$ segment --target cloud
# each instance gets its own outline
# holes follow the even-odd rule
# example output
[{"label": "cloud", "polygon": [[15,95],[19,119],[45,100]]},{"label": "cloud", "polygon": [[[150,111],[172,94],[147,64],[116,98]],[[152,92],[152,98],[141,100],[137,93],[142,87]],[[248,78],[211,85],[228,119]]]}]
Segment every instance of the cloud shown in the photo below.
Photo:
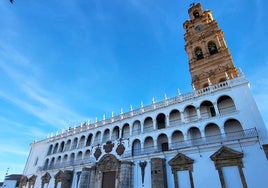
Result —
[{"label": "cloud", "polygon": [[7,145],[0,144],[0,146],[1,150],[0,148],[1,153],[8,153],[18,155],[24,156],[28,156],[29,152],[30,151],[23,150],[20,148],[16,146],[10,145],[11,144]]},{"label": "cloud", "polygon": [[59,98],[49,92],[49,88],[45,88],[42,84],[42,79],[39,75],[45,74],[36,66],[32,63],[25,57],[13,48],[6,49],[1,46],[1,52],[2,58],[0,58],[1,63],[0,66],[0,70],[2,69],[4,73],[8,76],[7,80],[9,81],[12,89],[4,88],[2,86],[0,93],[0,97],[12,103],[22,109],[34,115],[40,119],[56,127],[61,127],[67,123],[63,119],[67,117],[73,120],[82,119],[86,119],[79,115],[69,109],[67,105]]}]

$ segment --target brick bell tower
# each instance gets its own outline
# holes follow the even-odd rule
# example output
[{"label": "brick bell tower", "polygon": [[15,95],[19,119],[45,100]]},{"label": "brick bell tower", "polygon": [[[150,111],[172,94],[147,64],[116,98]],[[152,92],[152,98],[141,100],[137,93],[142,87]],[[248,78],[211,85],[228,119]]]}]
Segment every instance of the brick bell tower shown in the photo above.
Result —
[{"label": "brick bell tower", "polygon": [[192,79],[192,84],[194,89],[200,89],[206,87],[211,84],[215,84],[224,81],[229,78],[234,78],[238,76],[238,72],[236,68],[233,63],[231,55],[225,41],[223,32],[218,26],[217,22],[213,18],[212,11],[208,10],[202,10],[202,7],[200,3],[196,4],[193,3],[188,11],[190,18],[191,19],[184,22],[183,26],[185,30],[184,38],[186,42],[185,49],[188,55],[189,67]]}]

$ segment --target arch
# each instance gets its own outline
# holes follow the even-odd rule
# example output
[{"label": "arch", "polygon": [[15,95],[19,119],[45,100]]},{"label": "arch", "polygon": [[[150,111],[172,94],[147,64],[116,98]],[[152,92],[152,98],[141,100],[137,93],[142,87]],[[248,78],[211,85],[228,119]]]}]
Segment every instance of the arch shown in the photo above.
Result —
[{"label": "arch", "polygon": [[204,57],[202,49],[200,47],[196,47],[194,51],[195,55],[197,60],[203,59]]},{"label": "arch", "polygon": [[114,155],[110,154],[105,154],[99,161],[97,165],[97,171],[104,172],[117,171],[120,166],[120,162],[118,160]]},{"label": "arch", "polygon": [[49,170],[50,169],[54,168],[55,162],[55,157],[53,157],[50,162],[49,166]]},{"label": "arch", "polygon": [[225,135],[226,133],[227,137],[231,137],[242,136],[244,135],[243,130],[243,128],[241,124],[238,120],[234,119],[230,119],[228,120],[224,123],[224,127]]},{"label": "arch", "polygon": [[118,126],[116,126],[113,128],[112,135],[112,140],[116,140],[120,138],[119,137],[120,131]]},{"label": "arch", "polygon": [[68,154],[65,154],[62,160],[63,167],[64,166],[67,164],[68,160]]},{"label": "arch", "polygon": [[203,101],[200,106],[200,110],[201,118],[204,119],[210,118],[216,116],[216,112],[213,104],[211,101],[205,100],[207,101]]},{"label": "arch", "polygon": [[130,134],[130,128],[128,123],[126,123],[123,125],[122,132],[122,138],[128,138]]},{"label": "arch", "polygon": [[134,121],[133,125],[132,134],[133,135],[139,135],[141,132],[141,122],[139,120],[135,120],[137,121]]},{"label": "arch", "polygon": [[169,149],[168,138],[166,134],[163,133],[159,135],[157,139],[157,147],[158,151],[168,151]]},{"label": "arch", "polygon": [[153,119],[150,117],[146,117],[144,121],[144,132],[149,132],[153,131],[154,127],[153,129]]},{"label": "arch", "polygon": [[87,150],[86,150],[84,155],[84,159],[89,159],[90,158],[90,154],[91,154],[89,149]]},{"label": "arch", "polygon": [[106,129],[103,134],[103,138],[102,142],[105,143],[110,140],[110,130],[108,129]]},{"label": "arch", "polygon": [[208,46],[207,44],[210,55],[212,55],[218,53],[218,50],[216,45],[213,41],[209,41],[211,42],[208,42]]},{"label": "arch", "polygon": [[78,146],[78,148],[80,148],[84,147],[85,143],[86,139],[85,141],[85,136],[83,135],[80,139]]},{"label": "arch", "polygon": [[205,129],[205,133],[206,141],[210,141],[209,142],[213,141],[217,141],[221,139],[222,138],[220,130],[218,125],[214,123],[210,123],[206,125]]},{"label": "arch", "polygon": [[197,112],[195,107],[191,105],[188,105],[184,110],[184,118],[186,123],[190,122],[197,121],[198,117],[197,119]]},{"label": "arch", "polygon": [[94,134],[90,133],[87,138],[86,145],[86,146],[90,146],[92,143],[92,139],[93,135]]},{"label": "arch", "polygon": [[76,161],[80,161],[81,163],[82,159],[83,153],[84,152],[80,151],[77,153],[76,160]]},{"label": "arch", "polygon": [[65,142],[63,140],[60,145],[60,147],[58,152],[63,152]]},{"label": "arch", "polygon": [[192,144],[195,145],[196,145],[200,144],[201,140],[201,134],[200,130],[196,127],[191,127],[188,131],[188,139],[190,139]]},{"label": "arch", "polygon": [[100,144],[101,142],[101,133],[102,132],[98,131],[95,136],[94,143],[94,145]]},{"label": "arch", "polygon": [[184,142],[184,137],[182,132],[178,130],[177,130],[175,131],[174,131],[172,135],[172,139],[170,140],[172,140],[172,144],[173,148],[179,148]]},{"label": "arch", "polygon": [[225,95],[221,96],[217,101],[217,104],[219,111],[220,114],[222,115],[234,112],[236,109],[233,99],[230,96]]},{"label": "arch", "polygon": [[72,144],[72,148],[70,149],[76,149],[77,147],[78,142],[78,138],[76,137],[75,137]]},{"label": "arch", "polygon": [[61,156],[58,156],[55,164],[55,167],[58,168],[61,163]]},{"label": "arch", "polygon": [[135,139],[132,144],[132,156],[137,156],[141,154],[141,143],[139,139]]},{"label": "arch", "polygon": [[51,144],[49,147],[47,154],[48,155],[50,155],[52,152],[53,145]]},{"label": "arch", "polygon": [[44,165],[44,170],[47,170],[49,166],[49,159],[46,159]]},{"label": "arch", "polygon": [[148,136],[148,138],[147,136],[144,142],[144,153],[152,153],[154,150],[154,142],[152,137]]},{"label": "arch", "polygon": [[175,109],[171,111],[169,115],[169,125],[172,126],[180,125],[181,123],[181,116],[179,110]]},{"label": "arch", "polygon": [[161,113],[157,115],[156,119],[157,129],[162,129],[166,128],[166,118],[165,114]]},{"label": "arch", "polygon": [[56,143],[53,150],[53,154],[57,153],[59,144],[57,143]]},{"label": "arch", "polygon": [[72,163],[73,165],[75,158],[75,153],[71,153],[69,161],[71,165]]},{"label": "arch", "polygon": [[68,151],[70,149],[71,145],[71,140],[69,139],[66,144],[65,147],[64,151]]}]

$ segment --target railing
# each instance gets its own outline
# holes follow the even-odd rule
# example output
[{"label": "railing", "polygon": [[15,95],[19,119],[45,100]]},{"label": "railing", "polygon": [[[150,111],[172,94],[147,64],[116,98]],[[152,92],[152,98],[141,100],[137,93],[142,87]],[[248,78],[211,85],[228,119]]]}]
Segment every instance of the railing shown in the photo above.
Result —
[{"label": "railing", "polygon": [[[194,139],[190,139],[182,141],[177,141],[170,144],[167,151],[177,150],[189,148],[194,147],[204,146],[205,147],[214,144],[222,144],[227,142],[236,141],[242,141],[248,139],[254,139],[256,142],[258,139],[258,134],[256,128],[244,130],[242,131],[230,132],[228,133],[209,136]],[[57,169],[75,166],[80,166],[89,165],[95,162],[92,161],[92,160],[88,155],[87,159],[81,159],[69,161],[64,161],[64,162],[46,165],[39,167],[39,170],[48,170]],[[138,149],[125,151],[123,155],[122,154],[122,158],[135,156],[146,155],[154,154],[156,153],[163,152],[162,145],[158,145],[155,147],[156,146],[145,147],[142,149]]]},{"label": "railing", "polygon": [[[182,141],[177,141],[170,144],[169,147],[168,151],[181,149],[193,147],[203,146],[220,143],[224,143],[232,141],[241,141],[246,139],[255,138],[256,138],[257,141],[258,134],[256,128],[251,128],[253,129],[248,129],[246,130],[227,133],[210,136],[202,137],[194,139],[189,139]],[[157,147],[151,146],[153,147],[146,147],[142,149],[138,149],[130,151],[126,151],[123,155],[123,157],[127,157],[143,155],[147,155],[153,153],[162,152],[162,146],[160,145],[155,146]]]},{"label": "railing", "polygon": [[89,124],[84,123],[83,125],[72,128],[70,128],[65,132],[56,135],[49,138],[47,139],[50,141],[64,137],[72,135],[95,128],[101,126],[113,123],[114,122],[121,121],[122,119],[126,119],[131,117],[140,115],[144,113],[159,109],[175,104],[185,101],[204,95],[220,90],[230,87],[235,87],[233,86],[239,85],[243,83],[247,83],[247,80],[243,77],[239,77],[229,80],[213,85],[191,92],[185,94],[181,94],[175,97],[158,102],[152,104],[148,106],[142,107],[139,109],[133,110],[129,112],[120,114],[120,115],[112,117],[108,119],[93,123]]},{"label": "railing", "polygon": [[48,170],[59,169],[69,167],[75,166],[86,165],[93,163],[91,159],[78,159],[80,160],[76,160],[67,162],[56,163],[51,165],[45,165],[41,167],[39,167],[39,170],[43,171],[44,170]]}]

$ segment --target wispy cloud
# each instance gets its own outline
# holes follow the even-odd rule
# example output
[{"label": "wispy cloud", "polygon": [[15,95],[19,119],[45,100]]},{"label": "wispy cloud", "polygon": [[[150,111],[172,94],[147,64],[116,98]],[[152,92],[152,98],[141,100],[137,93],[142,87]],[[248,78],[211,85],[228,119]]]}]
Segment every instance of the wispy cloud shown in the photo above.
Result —
[{"label": "wispy cloud", "polygon": [[0,148],[1,148],[0,150],[2,154],[3,152],[17,155],[28,156],[29,152],[30,151],[23,150],[20,148],[16,146],[10,145],[11,144],[7,145],[0,144]]},{"label": "wispy cloud", "polygon": [[[65,118],[67,117],[70,119],[85,119],[80,116],[74,112],[70,110],[66,104],[60,99],[54,95],[50,91],[49,93],[49,88],[45,88],[42,86],[42,82],[41,78],[36,75],[43,74],[39,68],[37,67],[26,58],[13,48],[9,48],[8,50],[1,50],[2,59],[1,57],[0,59],[2,62],[0,65],[0,70],[2,69],[5,74],[7,74],[10,79],[11,84],[15,87],[16,92],[12,92],[7,89],[2,88],[0,92],[0,96],[6,100],[27,111],[44,121],[56,127],[61,127],[64,125],[66,126]],[[8,52],[11,49],[12,53]],[[0,48],[3,49],[3,47]]]}]

